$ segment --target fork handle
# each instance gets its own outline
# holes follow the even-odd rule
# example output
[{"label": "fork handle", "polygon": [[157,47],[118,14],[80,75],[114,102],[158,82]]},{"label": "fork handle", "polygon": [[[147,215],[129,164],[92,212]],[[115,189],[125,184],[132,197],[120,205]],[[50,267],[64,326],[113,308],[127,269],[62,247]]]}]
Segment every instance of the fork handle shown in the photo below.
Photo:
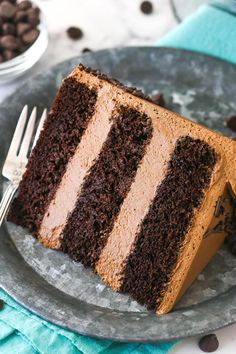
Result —
[{"label": "fork handle", "polygon": [[13,198],[18,187],[18,185],[17,184],[9,183],[7,188],[4,194],[0,204],[0,226],[1,226],[4,219],[8,210],[10,204]]}]

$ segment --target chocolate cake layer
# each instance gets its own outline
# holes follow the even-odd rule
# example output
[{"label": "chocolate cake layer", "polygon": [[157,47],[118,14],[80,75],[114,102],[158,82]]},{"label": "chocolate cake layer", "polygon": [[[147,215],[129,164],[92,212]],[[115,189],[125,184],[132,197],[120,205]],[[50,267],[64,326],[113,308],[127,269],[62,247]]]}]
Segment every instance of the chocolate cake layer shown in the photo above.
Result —
[{"label": "chocolate cake layer", "polygon": [[136,110],[121,106],[115,116],[112,117],[113,124],[99,156],[93,167],[85,180],[75,208],[68,219],[62,235],[61,243],[63,250],[69,253],[72,258],[77,261],[82,261],[85,266],[90,266],[94,267],[97,261],[111,231],[115,220],[118,215],[121,205],[128,192],[135,177],[138,166],[144,156],[147,144],[150,142],[153,130],[151,121],[146,114],[142,114]]},{"label": "chocolate cake layer", "polygon": [[74,152],[84,132],[93,113],[97,95],[95,91],[89,89],[86,85],[79,83],[73,78],[68,78],[63,84],[54,103],[51,111],[45,124],[44,129],[37,143],[37,149],[34,149],[28,163],[26,172],[19,188],[19,194],[14,200],[8,216],[9,220],[28,228],[31,231],[36,232],[39,226],[48,205],[52,199],[57,188],[66,169],[67,164]]},{"label": "chocolate cake layer", "polygon": [[217,158],[213,149],[203,141],[186,136],[178,140],[169,162],[166,176],[157,190],[156,195],[145,218],[140,226],[140,230],[137,235],[132,254],[128,257],[125,269],[125,274],[121,291],[130,293],[138,302],[147,304],[149,309],[157,309],[162,300],[163,292],[170,279],[178,258],[179,252],[183,243],[185,235],[191,225],[194,214],[194,210],[200,206],[203,198],[205,189],[208,187]]}]

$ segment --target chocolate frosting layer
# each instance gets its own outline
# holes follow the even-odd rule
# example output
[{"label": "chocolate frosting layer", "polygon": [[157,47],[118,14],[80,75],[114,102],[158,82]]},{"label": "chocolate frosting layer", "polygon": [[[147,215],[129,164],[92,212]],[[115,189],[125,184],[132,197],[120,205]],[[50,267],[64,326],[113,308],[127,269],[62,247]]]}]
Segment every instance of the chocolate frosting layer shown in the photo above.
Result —
[{"label": "chocolate frosting layer", "polygon": [[125,85],[118,80],[114,78],[112,78],[103,73],[99,70],[90,68],[91,67],[85,67],[81,64],[79,64],[77,68],[78,70],[82,70],[90,74],[91,74],[99,79],[103,80],[109,83],[110,83],[126,92],[131,94],[135,96],[146,100],[155,104],[157,104],[155,99],[153,99],[149,96],[143,93],[144,92],[134,87],[128,86]]}]

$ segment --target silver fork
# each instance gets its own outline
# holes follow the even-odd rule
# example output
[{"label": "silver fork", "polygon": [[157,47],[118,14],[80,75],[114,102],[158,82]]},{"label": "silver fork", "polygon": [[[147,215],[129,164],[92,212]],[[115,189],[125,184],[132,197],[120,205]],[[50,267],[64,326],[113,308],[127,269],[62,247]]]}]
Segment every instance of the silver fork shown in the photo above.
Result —
[{"label": "silver fork", "polygon": [[[37,109],[38,108],[34,107],[31,114],[26,127],[28,108],[27,104],[23,109],[21,113],[16,127],[6,159],[2,171],[2,175],[9,180],[9,182],[0,204],[0,227],[2,223],[8,210],[10,204],[18,187],[26,166],[30,152],[30,145],[35,128]],[[47,111],[45,108],[39,122],[39,123],[32,146],[33,149],[39,136],[40,131],[42,128],[45,119],[47,115]]]}]

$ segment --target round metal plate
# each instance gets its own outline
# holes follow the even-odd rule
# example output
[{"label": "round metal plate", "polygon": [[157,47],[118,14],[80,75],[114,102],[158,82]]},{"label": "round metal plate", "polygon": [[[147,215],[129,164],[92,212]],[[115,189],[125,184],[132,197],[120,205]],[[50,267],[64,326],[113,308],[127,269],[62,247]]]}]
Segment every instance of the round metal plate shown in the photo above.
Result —
[{"label": "round metal plate", "polygon": [[[97,337],[125,341],[137,341],[150,342],[176,339],[211,331],[236,321],[236,259],[223,247],[216,255],[205,270],[194,283],[171,313],[160,316],[148,311],[127,296],[115,293],[105,286],[99,277],[78,263],[74,262],[61,252],[46,249],[22,228],[8,223],[0,229],[0,285],[17,301],[38,315],[54,323],[79,333]],[[124,48],[91,53],[66,61],[35,77],[24,85],[0,106],[0,159],[3,164],[19,114],[24,104],[35,105],[42,109],[50,106],[62,79],[80,62],[88,66],[99,69],[129,85],[143,89],[147,94],[164,93],[168,107],[211,128],[233,137],[225,124],[225,117],[236,113],[235,88],[236,67],[225,62],[195,53],[179,50],[159,48]]]}]

